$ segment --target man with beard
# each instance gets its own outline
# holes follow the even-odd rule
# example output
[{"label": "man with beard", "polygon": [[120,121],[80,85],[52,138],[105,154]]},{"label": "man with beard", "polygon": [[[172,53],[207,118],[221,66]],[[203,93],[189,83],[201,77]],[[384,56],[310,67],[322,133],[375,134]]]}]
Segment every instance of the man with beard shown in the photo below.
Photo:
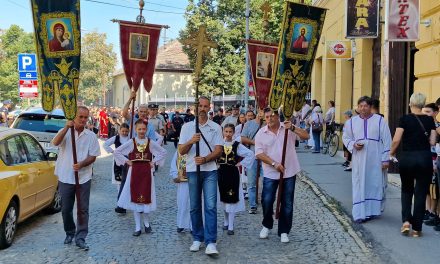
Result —
[{"label": "man with beard", "polygon": [[[195,252],[199,251],[202,242],[204,241],[206,245],[206,255],[219,255],[216,247],[217,233],[217,185],[218,179],[216,159],[220,157],[222,153],[223,140],[221,127],[214,122],[208,119],[208,112],[210,109],[210,100],[204,96],[200,96],[198,110],[199,118],[199,131],[195,134],[195,120],[184,124],[181,131],[178,150],[181,156],[187,154],[186,170],[187,174],[190,196],[190,201],[193,242],[189,250]],[[199,142],[200,150],[199,156],[196,156],[196,143]],[[205,215],[205,226],[204,226],[202,214],[203,210]],[[200,174],[197,173],[197,166],[200,166]],[[202,203],[205,207],[202,211]],[[202,192],[203,194],[203,204],[202,201]]]}]

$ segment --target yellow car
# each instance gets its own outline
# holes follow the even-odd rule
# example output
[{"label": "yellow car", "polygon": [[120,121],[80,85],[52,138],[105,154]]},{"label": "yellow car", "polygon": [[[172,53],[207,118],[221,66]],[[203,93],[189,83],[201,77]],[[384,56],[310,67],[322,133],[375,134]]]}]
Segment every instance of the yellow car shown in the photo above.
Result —
[{"label": "yellow car", "polygon": [[50,153],[46,153],[38,141],[30,134],[22,130],[0,127],[0,237],[0,249],[9,247],[12,244],[17,226],[17,223],[21,222],[42,209],[46,209],[51,213],[55,213],[61,211],[61,198],[58,191],[58,181],[54,173],[56,154]]}]

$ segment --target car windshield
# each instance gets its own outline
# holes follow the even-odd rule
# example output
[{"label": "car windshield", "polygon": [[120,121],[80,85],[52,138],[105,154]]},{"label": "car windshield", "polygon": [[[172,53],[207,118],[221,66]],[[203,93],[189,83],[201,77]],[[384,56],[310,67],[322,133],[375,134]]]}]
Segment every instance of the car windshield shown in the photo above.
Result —
[{"label": "car windshield", "polygon": [[56,133],[65,126],[66,120],[63,116],[37,115],[25,115],[20,117],[19,117],[14,127],[15,128],[24,130],[29,131],[43,132]]}]

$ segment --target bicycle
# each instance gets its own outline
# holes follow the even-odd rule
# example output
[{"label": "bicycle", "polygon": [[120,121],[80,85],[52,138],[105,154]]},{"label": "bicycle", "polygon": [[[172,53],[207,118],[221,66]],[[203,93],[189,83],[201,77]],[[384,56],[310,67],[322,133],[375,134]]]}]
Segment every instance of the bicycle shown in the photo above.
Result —
[{"label": "bicycle", "polygon": [[332,157],[334,157],[338,151],[340,139],[338,133],[336,132],[342,131],[342,125],[340,124],[334,123],[330,125],[327,125],[326,130],[323,141],[323,146],[321,150],[322,155],[323,154],[327,154],[327,153]]}]

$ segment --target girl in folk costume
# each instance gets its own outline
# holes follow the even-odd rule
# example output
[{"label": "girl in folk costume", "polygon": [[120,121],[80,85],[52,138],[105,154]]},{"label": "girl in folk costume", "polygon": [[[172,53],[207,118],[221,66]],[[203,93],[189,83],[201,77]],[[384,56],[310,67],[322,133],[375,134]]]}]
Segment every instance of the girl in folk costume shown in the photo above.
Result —
[{"label": "girl in folk costume", "polygon": [[108,121],[109,123],[108,116],[106,111],[106,107],[103,107],[101,111],[99,113],[99,136],[102,138],[108,138]]},{"label": "girl in folk costume", "polygon": [[[218,181],[220,196],[220,200],[223,204],[225,217],[223,230],[228,230],[228,235],[234,235],[234,219],[237,212],[245,211],[244,197],[240,182],[239,166],[244,166],[246,169],[251,167],[255,158],[253,152],[238,142],[233,140],[233,135],[235,131],[235,126],[232,124],[226,124],[223,131],[224,141],[222,156],[217,160],[220,167],[218,171]],[[244,159],[240,163],[239,160],[240,157]]]},{"label": "girl in folk costume", "polygon": [[118,206],[133,211],[136,226],[133,236],[139,236],[141,233],[141,219],[143,214],[143,222],[146,233],[150,233],[152,229],[148,221],[148,214],[156,209],[156,202],[155,183],[153,175],[154,165],[159,163],[162,165],[166,156],[166,150],[152,140],[146,138],[147,124],[144,120],[137,120],[135,126],[137,137],[128,141],[115,150],[114,155],[117,165],[122,165],[127,164],[129,168],[125,184],[123,188],[118,202]]},{"label": "girl in folk costume", "polygon": [[[107,153],[113,153],[115,148],[116,150],[120,146],[125,143],[129,140],[129,128],[128,124],[123,123],[120,127],[117,135],[112,137],[104,142],[103,147]],[[118,195],[117,199],[119,199],[123,186],[124,186],[128,168],[126,165],[118,166],[114,160],[112,168],[112,184],[117,184],[118,191]],[[118,213],[126,213],[125,209],[116,206],[115,211]],[[114,149],[110,146],[114,145]]]},{"label": "girl in folk costume", "polygon": [[171,162],[170,169],[170,175],[173,179],[173,180],[177,185],[177,232],[180,233],[186,230],[191,230],[190,208],[189,191],[188,182],[186,176],[186,161],[187,155],[180,155],[177,150]]}]

